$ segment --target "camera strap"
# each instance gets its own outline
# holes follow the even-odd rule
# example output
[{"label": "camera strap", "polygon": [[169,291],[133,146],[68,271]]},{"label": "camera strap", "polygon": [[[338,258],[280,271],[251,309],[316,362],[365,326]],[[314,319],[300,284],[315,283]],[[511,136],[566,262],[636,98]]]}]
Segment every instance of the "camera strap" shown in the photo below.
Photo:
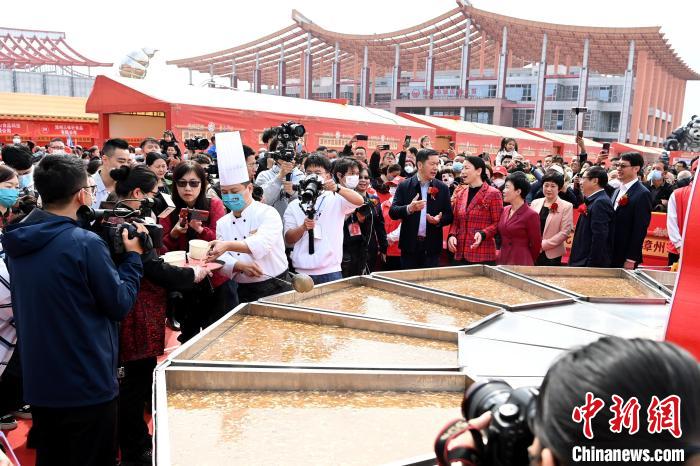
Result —
[{"label": "camera strap", "polygon": [[[463,419],[459,419],[449,423],[442,429],[435,442],[435,452],[437,461],[439,466],[449,466],[456,462],[466,466],[477,466],[481,465],[480,453],[484,451],[484,446],[482,436],[480,432]],[[456,444],[452,445],[454,439],[467,432],[469,432],[474,440],[475,448],[467,447],[462,444]]]}]

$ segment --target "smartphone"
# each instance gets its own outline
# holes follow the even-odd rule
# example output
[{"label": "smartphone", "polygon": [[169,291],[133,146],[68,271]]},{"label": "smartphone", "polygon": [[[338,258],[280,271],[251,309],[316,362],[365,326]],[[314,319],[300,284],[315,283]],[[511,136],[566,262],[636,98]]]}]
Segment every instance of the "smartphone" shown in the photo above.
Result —
[{"label": "smartphone", "polygon": [[368,139],[368,135],[358,134],[354,136],[357,141],[367,141]]},{"label": "smartphone", "polygon": [[604,142],[603,144],[602,151],[609,151],[610,147],[611,144],[608,142]]},{"label": "smartphone", "polygon": [[377,146],[377,149],[382,151],[384,150],[388,150],[390,149],[390,145],[388,144],[383,144],[385,145],[381,145]]},{"label": "smartphone", "polygon": [[203,221],[207,221],[209,217],[209,211],[201,210],[196,209],[182,208],[180,212],[179,216],[181,220],[181,226],[183,226],[182,221],[183,217],[188,221],[192,220]]},{"label": "smartphone", "polygon": [[406,135],[404,141],[404,147],[409,146],[410,146],[411,138],[411,136],[410,135]]},{"label": "smartphone", "polygon": [[585,131],[580,130],[582,131],[578,131],[577,136],[581,138],[583,138],[584,132]]}]

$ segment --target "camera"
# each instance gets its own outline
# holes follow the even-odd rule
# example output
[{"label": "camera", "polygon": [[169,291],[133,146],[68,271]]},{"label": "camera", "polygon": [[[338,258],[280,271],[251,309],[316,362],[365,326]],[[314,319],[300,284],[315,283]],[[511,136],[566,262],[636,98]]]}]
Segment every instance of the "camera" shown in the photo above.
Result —
[{"label": "camera", "polygon": [[209,147],[209,143],[208,139],[198,136],[193,137],[195,138],[185,139],[184,142],[185,146],[188,150],[192,151],[201,150],[205,150]]},{"label": "camera", "polygon": [[[536,402],[540,390],[535,387],[522,387],[514,389],[503,380],[491,380],[473,383],[466,392],[462,404],[462,413],[465,419],[473,419],[487,412],[492,412],[492,420],[485,434],[486,438],[485,446],[482,438],[475,438],[476,450],[467,453],[478,458],[481,464],[492,466],[526,466],[530,464],[527,449],[534,441],[533,426],[536,410]],[[448,437],[454,434],[454,423],[443,430],[436,441],[436,452],[440,455],[441,451],[438,445],[444,445]],[[441,464],[450,464],[443,458],[438,458]],[[472,431],[472,435],[479,436],[478,431]]]},{"label": "camera", "polygon": [[[161,225],[147,222],[145,217],[150,217],[152,211],[156,204],[155,200],[147,198],[142,200],[138,210],[118,206],[122,201],[115,203],[103,202],[100,206],[108,208],[94,209],[85,205],[80,208],[77,213],[79,219],[86,225],[92,224],[92,228],[106,242],[111,253],[118,255],[126,252],[122,236],[122,231],[127,230],[129,239],[138,237],[145,252],[155,248],[158,249],[163,247],[163,230]],[[144,225],[148,233],[139,232],[133,223],[139,223]]]},{"label": "camera", "polygon": [[374,204],[369,200],[365,200],[365,202],[360,206],[355,211],[365,217],[367,217],[371,215]]},{"label": "camera", "polygon": [[296,144],[299,139],[304,136],[306,132],[304,126],[291,120],[276,127],[269,128],[263,135],[263,142],[266,142],[274,138],[277,143],[275,152],[268,152],[268,155],[273,157],[275,161],[295,162],[297,153],[296,150]]},{"label": "camera", "polygon": [[300,180],[298,185],[293,188],[299,192],[299,195],[301,204],[311,204],[312,207],[323,189],[324,180],[318,175],[312,174],[306,176]]}]

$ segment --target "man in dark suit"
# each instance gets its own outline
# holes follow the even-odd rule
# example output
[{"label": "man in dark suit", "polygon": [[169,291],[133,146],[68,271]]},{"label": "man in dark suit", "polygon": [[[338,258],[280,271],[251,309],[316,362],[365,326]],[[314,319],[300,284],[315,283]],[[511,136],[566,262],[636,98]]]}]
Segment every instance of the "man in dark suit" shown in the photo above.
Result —
[{"label": "man in dark suit", "polygon": [[445,184],[435,178],[438,171],[439,161],[438,153],[431,149],[421,149],[416,156],[417,174],[401,182],[397,188],[392,205],[389,212],[390,217],[395,220],[402,220],[399,244],[401,251],[401,260],[403,269],[434,267],[438,266],[443,240],[442,232],[444,226],[450,225],[453,219],[449,190]]},{"label": "man in dark suit", "polygon": [[569,261],[569,266],[588,267],[609,267],[611,262],[611,241],[614,211],[611,201],[604,189],[607,184],[607,174],[604,168],[594,165],[583,174],[581,185],[585,197],[584,202],[579,208],[579,217],[577,223]]},{"label": "man in dark suit", "polygon": [[612,267],[623,267],[627,269],[634,269],[642,260],[642,249],[651,217],[652,205],[652,197],[649,191],[639,180],[639,173],[644,164],[642,155],[635,152],[628,152],[621,155],[617,170],[621,185],[613,194],[612,199],[615,211],[614,224]]}]

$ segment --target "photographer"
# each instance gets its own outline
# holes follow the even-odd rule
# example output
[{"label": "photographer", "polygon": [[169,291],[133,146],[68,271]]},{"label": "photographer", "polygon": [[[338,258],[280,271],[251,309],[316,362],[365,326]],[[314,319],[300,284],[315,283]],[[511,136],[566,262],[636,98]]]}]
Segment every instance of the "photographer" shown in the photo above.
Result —
[{"label": "photographer", "polygon": [[[154,248],[142,255],[144,271],[135,305],[120,325],[119,359],[123,374],[120,380],[119,407],[119,440],[122,464],[151,464],[151,439],[143,414],[145,406],[151,401],[152,374],[158,357],[164,353],[165,343],[166,291],[190,291],[208,275],[207,269],[198,265],[190,268],[171,266],[159,258]],[[139,209],[143,200],[152,199],[158,195],[156,175],[146,167],[138,166],[132,169],[122,167],[111,172],[110,176],[116,180],[115,191],[110,197],[110,201],[118,202],[120,207]],[[121,262],[122,257],[115,257],[116,263]]]},{"label": "photographer", "polygon": [[[294,245],[291,257],[293,266],[297,272],[310,275],[316,284],[332,281],[342,278],[341,268],[342,256],[342,231],[345,217],[365,202],[361,195],[350,189],[335,183],[330,174],[331,165],[329,160],[319,155],[309,155],[304,162],[306,176],[305,180],[314,179],[310,176],[315,174],[322,186],[316,186],[316,182],[311,183],[321,192],[315,194],[313,201],[310,205],[302,205],[299,199],[291,201],[284,215],[285,243]],[[309,230],[313,230],[314,255],[309,253]]]},{"label": "photographer", "polygon": [[[544,466],[564,466],[578,464],[585,450],[591,457],[590,464],[621,464],[612,460],[594,459],[606,450],[643,450],[653,454],[656,449],[685,449],[685,462],[666,462],[658,464],[699,465],[700,461],[698,442],[700,438],[700,402],[696,387],[700,385],[700,365],[690,354],[671,343],[640,339],[628,340],[616,337],[605,337],[595,342],[567,353],[550,367],[539,389],[521,388],[514,391],[502,382],[491,382],[472,386],[464,397],[462,412],[469,420],[464,427],[472,429],[448,443],[447,450],[455,454],[449,460],[468,459],[473,463],[488,466],[537,464]],[[654,418],[668,413],[672,408],[658,407],[652,411],[654,400],[665,400],[669,396],[679,397],[678,411],[673,414],[681,434],[677,439],[667,427],[658,432],[652,429]],[[629,420],[638,415],[638,430],[631,434],[632,425],[621,424],[619,433],[613,427],[615,414],[613,397],[619,397],[623,403],[636,399],[639,406],[636,415],[632,409],[628,415],[623,405],[617,408]],[[604,406],[590,419],[590,438],[584,435],[584,420],[576,422],[572,413],[581,412],[589,405],[588,394],[603,402]],[[503,406],[506,395],[521,409],[519,418],[510,421],[491,415]],[[485,431],[488,441],[485,447],[479,431]],[[647,460],[624,462],[631,464],[643,464]],[[439,465],[451,464],[443,457]],[[500,402],[493,397],[500,391]]]},{"label": "photographer", "polygon": [[[237,293],[240,303],[251,302],[270,295],[290,290],[290,287],[279,280],[289,280],[288,267],[283,238],[283,225],[280,217],[274,208],[254,200],[253,196],[254,186],[250,181],[250,175],[242,160],[236,160],[240,155],[222,151],[218,156],[219,164],[227,169],[222,171],[223,176],[221,189],[224,203],[231,212],[217,221],[217,240],[210,242],[209,262],[219,257],[225,262],[223,273],[237,282]],[[246,161],[251,160],[243,147]]]},{"label": "photographer", "polygon": [[255,180],[255,184],[263,189],[263,202],[275,208],[281,217],[283,217],[289,203],[296,198],[296,194],[293,189],[293,184],[305,175],[300,169],[296,167],[294,161],[286,161],[276,156],[274,166],[270,169],[261,172]]},{"label": "photographer", "polygon": [[[128,142],[122,139],[115,138],[107,140],[102,149],[102,163],[101,167],[93,177],[97,187],[96,191],[93,198],[92,209],[98,209],[101,203],[105,201],[109,195],[114,190],[115,182],[109,175],[112,169],[118,168],[122,166],[128,166],[130,161],[129,148]],[[155,148],[159,151],[159,146]]]},{"label": "photographer", "polygon": [[[114,463],[117,453],[115,442],[118,386],[116,374],[118,324],[134,305],[143,271],[140,255],[143,250],[138,238],[130,239],[125,230],[122,237],[127,254],[121,265],[116,269],[105,242],[94,233],[80,228],[76,218],[80,206],[93,204],[93,196],[82,159],[48,154],[34,170],[35,185],[43,201],[43,209],[34,209],[23,222],[8,226],[1,241],[8,260],[20,347],[25,401],[33,406],[33,426],[36,431],[37,464],[67,464],[106,465]],[[41,283],[41,293],[37,293],[37,283]]]},{"label": "photographer", "polygon": [[[189,241],[195,239],[206,241],[216,240],[216,222],[225,215],[224,205],[218,197],[207,197],[208,182],[206,174],[201,166],[191,161],[186,161],[177,166],[173,174],[174,189],[173,200],[176,208],[171,215],[160,220],[164,230],[164,247],[170,251],[189,251]],[[182,303],[178,305],[181,325],[181,334],[178,338],[183,343],[215,321],[230,309],[228,287],[222,286],[229,280],[217,271],[210,280],[206,279],[198,289],[184,294]],[[191,219],[192,212],[186,209],[193,209],[204,212],[207,216],[206,220]],[[180,214],[186,214],[181,219]]]},{"label": "photographer", "polygon": [[[388,245],[380,202],[378,197],[367,192],[370,185],[370,175],[367,167],[362,166],[359,170],[359,178],[355,190],[364,197],[364,204],[346,218],[344,226],[344,234],[342,272],[344,277],[368,274],[375,270],[378,256],[381,253],[382,263],[386,263],[386,254]],[[350,173],[353,168],[351,163],[357,163],[351,159],[344,159],[335,164],[334,171],[338,180],[344,179],[347,184],[349,175],[342,177],[342,172],[345,168],[341,162],[345,161],[348,166],[346,173]]]}]

